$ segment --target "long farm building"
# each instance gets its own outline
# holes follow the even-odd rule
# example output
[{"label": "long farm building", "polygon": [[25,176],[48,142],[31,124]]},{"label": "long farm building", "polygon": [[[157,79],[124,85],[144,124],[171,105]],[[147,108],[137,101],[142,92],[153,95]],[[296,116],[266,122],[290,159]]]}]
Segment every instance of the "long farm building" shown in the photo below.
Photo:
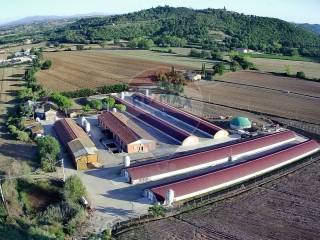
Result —
[{"label": "long farm building", "polygon": [[125,175],[128,181],[134,184],[157,180],[202,169],[218,165],[230,161],[234,161],[242,157],[256,154],[283,145],[287,144],[296,140],[296,136],[294,132],[290,131],[284,131],[253,139],[248,141],[242,142],[227,146],[204,151],[184,156],[156,162],[143,164],[142,165],[129,167],[124,170]]},{"label": "long farm building", "polygon": [[134,100],[135,101],[139,101],[144,103],[169,115],[194,127],[206,133],[211,135],[214,139],[219,139],[224,138],[228,136],[228,132],[221,128],[199,117],[171,106],[165,103],[156,100],[146,96],[140,93],[134,93],[132,96]]},{"label": "long farm building", "polygon": [[154,187],[146,190],[146,194],[150,200],[171,205],[173,202],[180,201],[214,191],[217,191],[259,176],[275,170],[315,153],[320,150],[320,144],[313,140],[310,140],[266,156],[260,157],[250,161],[246,162],[217,171],[212,172],[198,176]]},{"label": "long farm building", "polygon": [[70,118],[64,118],[54,123],[54,129],[62,146],[66,148],[71,156],[77,170],[83,170],[87,169],[91,167],[95,167],[99,166],[99,161],[98,156],[97,149],[95,145],[90,138],[82,128],[77,125],[75,121]]}]

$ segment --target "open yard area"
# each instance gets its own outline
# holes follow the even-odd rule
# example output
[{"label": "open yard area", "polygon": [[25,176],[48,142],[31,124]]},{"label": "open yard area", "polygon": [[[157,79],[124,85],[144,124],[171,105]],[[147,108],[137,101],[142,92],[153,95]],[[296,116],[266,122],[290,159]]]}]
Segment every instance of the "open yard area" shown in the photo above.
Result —
[{"label": "open yard area", "polygon": [[[107,50],[95,50],[81,51],[63,52],[45,53],[44,58],[52,60],[53,64],[51,70],[41,71],[37,74],[39,82],[48,89],[59,90],[59,91],[74,90],[87,87],[91,88],[109,84],[113,84],[122,82],[127,83],[142,84],[149,80],[147,73],[160,69],[170,69],[171,66],[175,66],[178,69],[201,69],[202,62],[205,60],[191,58],[173,54],[153,52],[146,50],[118,50],[111,49]],[[210,63],[207,63],[209,68]]]},{"label": "open yard area", "polygon": [[251,60],[256,66],[259,70],[269,72],[273,72],[284,73],[285,71],[286,66],[290,66],[291,74],[296,74],[296,72],[301,71],[305,72],[306,76],[310,78],[320,78],[320,63],[310,62],[299,61],[283,60],[277,59],[257,58],[250,58],[250,62]]},{"label": "open yard area", "polygon": [[152,222],[143,225],[120,236],[119,239],[210,239],[241,239],[245,240],[252,239],[280,239],[284,240],[299,239],[320,239],[320,230],[318,220],[320,216],[320,212],[318,207],[320,197],[318,189],[320,184],[319,177],[320,163],[316,162],[301,170],[280,179],[280,180],[266,184],[256,189],[227,200],[220,202],[170,218]]}]

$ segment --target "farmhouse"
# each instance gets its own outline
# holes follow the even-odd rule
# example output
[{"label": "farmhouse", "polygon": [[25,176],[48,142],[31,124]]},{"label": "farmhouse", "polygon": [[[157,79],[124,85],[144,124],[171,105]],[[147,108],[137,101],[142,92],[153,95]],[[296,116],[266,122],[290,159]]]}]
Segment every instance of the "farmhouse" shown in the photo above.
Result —
[{"label": "farmhouse", "polygon": [[127,181],[133,184],[157,180],[202,169],[231,161],[235,161],[241,157],[253,155],[294,141],[296,137],[295,133],[291,131],[284,131],[277,133],[268,135],[255,139],[219,148],[212,149],[184,156],[156,162],[143,164],[139,166],[133,166],[124,170],[125,177],[127,178]]},{"label": "farmhouse", "polygon": [[105,111],[97,118],[102,129],[107,131],[112,134],[114,140],[120,149],[128,153],[144,152],[148,152],[154,150],[156,146],[156,142],[153,140],[144,138],[143,134],[139,134],[133,129],[133,125],[129,119],[125,117],[122,113]]},{"label": "farmhouse", "polygon": [[99,167],[99,162],[97,150],[94,143],[92,141],[82,128],[77,125],[72,119],[68,118],[64,118],[54,123],[54,128],[61,143],[63,147],[66,147],[70,154],[73,160],[77,170],[84,170],[91,167]]},{"label": "farmhouse", "polygon": [[178,181],[148,189],[145,193],[150,200],[164,203],[170,205],[174,202],[183,200],[213,191],[217,191],[224,188],[228,187],[275,170],[312,154],[320,150],[320,144],[313,140],[310,140],[266,156],[262,157],[220,170],[201,175],[187,179]]}]

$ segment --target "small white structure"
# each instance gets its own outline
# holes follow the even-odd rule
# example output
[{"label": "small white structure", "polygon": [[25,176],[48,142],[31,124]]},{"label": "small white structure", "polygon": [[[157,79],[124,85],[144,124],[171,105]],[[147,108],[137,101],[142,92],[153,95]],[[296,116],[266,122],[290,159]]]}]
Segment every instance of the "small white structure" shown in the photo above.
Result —
[{"label": "small white structure", "polygon": [[149,96],[149,89],[146,89],[145,92],[145,94],[148,98]]},{"label": "small white structure", "polygon": [[174,191],[175,190],[169,189],[166,194],[165,204],[169,206],[171,206],[174,201],[174,194],[175,196]]},{"label": "small white structure", "polygon": [[125,168],[130,167],[131,161],[130,156],[126,155],[124,158],[124,166],[127,167]]},{"label": "small white structure", "polygon": [[191,71],[188,71],[186,74],[186,78],[189,80],[194,81],[198,81],[202,79],[202,78],[201,74],[196,73]]},{"label": "small white structure", "polygon": [[116,113],[114,112],[117,112],[117,108],[113,108],[112,111],[112,112]]},{"label": "small white structure", "polygon": [[86,133],[89,133],[91,129],[91,125],[90,124],[86,119],[85,124],[85,129]]},{"label": "small white structure", "polygon": [[87,121],[85,117],[82,117],[81,120],[81,126],[84,127],[85,127],[85,125],[86,121]]},{"label": "small white structure", "polygon": [[121,92],[121,99],[124,99],[125,97],[125,93],[123,92]]},{"label": "small white structure", "polygon": [[237,48],[236,51],[240,53],[253,53],[254,51],[250,49],[246,48]]}]

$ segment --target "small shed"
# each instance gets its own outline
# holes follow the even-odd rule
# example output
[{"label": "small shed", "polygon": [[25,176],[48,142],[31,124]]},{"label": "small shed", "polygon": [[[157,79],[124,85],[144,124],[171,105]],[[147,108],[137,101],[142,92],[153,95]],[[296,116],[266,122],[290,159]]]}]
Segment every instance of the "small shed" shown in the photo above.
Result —
[{"label": "small shed", "polygon": [[96,163],[98,163],[98,158],[97,149],[93,143],[89,138],[77,138],[67,144],[70,153],[75,165],[77,170],[86,170],[91,165],[96,166]]},{"label": "small shed", "polygon": [[251,128],[252,124],[250,120],[246,117],[236,117],[232,119],[231,119],[230,123],[230,127],[235,130],[240,130],[247,129]]},{"label": "small shed", "polygon": [[37,123],[33,125],[30,129],[31,135],[34,137],[38,137],[43,136],[44,132],[43,126],[39,123]]}]

